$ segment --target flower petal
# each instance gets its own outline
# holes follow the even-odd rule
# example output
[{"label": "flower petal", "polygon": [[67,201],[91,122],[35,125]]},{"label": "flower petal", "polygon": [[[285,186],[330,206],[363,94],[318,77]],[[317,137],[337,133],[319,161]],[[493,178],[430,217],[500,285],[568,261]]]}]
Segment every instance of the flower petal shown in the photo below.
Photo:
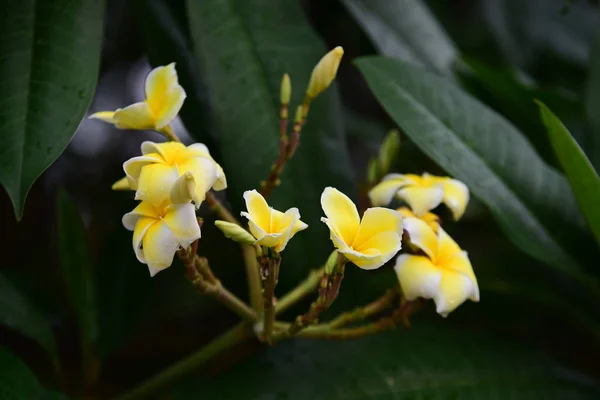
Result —
[{"label": "flower petal", "polygon": [[156,116],[155,129],[160,130],[169,124],[178,114],[187,96],[185,90],[181,86],[177,85],[170,88],[165,94],[163,101],[163,107],[160,112]]},{"label": "flower petal", "polygon": [[462,250],[458,244],[440,227],[438,230],[438,246],[436,258],[439,265],[447,260],[451,259],[458,254],[462,252]]},{"label": "flower petal", "polygon": [[115,123],[114,118],[115,111],[100,111],[102,112],[97,112],[89,116],[88,119],[97,119],[110,123],[114,124]]},{"label": "flower petal", "polygon": [[324,188],[321,198],[321,206],[329,221],[328,225],[330,228],[334,227],[337,235],[348,245],[352,244],[359,228],[360,218],[355,205],[347,196],[336,189],[331,187]]},{"label": "flower petal", "polygon": [[131,231],[134,230],[139,219],[143,217],[148,217],[153,218],[157,220],[161,217],[155,208],[155,207],[148,203],[142,201],[135,209],[129,213],[125,214],[122,219],[122,222],[125,228]]},{"label": "flower petal", "polygon": [[401,214],[394,210],[386,208],[377,207],[373,207],[366,210],[360,223],[356,237],[351,245],[355,250],[363,247],[367,241],[382,232],[393,232],[401,237],[403,232],[402,221]]},{"label": "flower petal", "polygon": [[172,164],[176,162],[181,155],[185,153],[187,149],[186,146],[181,143],[177,142],[167,142],[157,143],[149,141],[144,141],[141,146],[142,154],[147,155],[158,155],[164,162],[168,164]]},{"label": "flower petal", "polygon": [[178,177],[177,167],[154,163],[143,167],[139,176],[135,198],[139,200],[146,201],[156,206],[160,206],[170,199],[171,190]]},{"label": "flower petal", "polygon": [[172,264],[175,253],[180,245],[179,241],[173,232],[168,228],[166,224],[161,221],[151,226],[147,231],[143,239],[143,250],[145,259],[150,271],[152,277],[158,272],[167,268]]},{"label": "flower petal", "polygon": [[[284,214],[274,209],[271,212],[271,232],[275,233],[276,232],[281,233],[280,241],[274,249],[276,252],[280,252],[284,250],[292,235],[293,230],[296,223],[300,218],[300,214],[298,208],[290,208]],[[279,214],[283,214],[280,217]]]},{"label": "flower petal", "polygon": [[267,233],[250,219],[250,215],[246,212],[241,212],[242,216],[247,218],[248,220],[248,224],[250,232],[257,240],[259,240],[264,237]]},{"label": "flower petal", "polygon": [[[222,168],[219,164],[215,162],[217,169],[217,179],[215,183],[212,188],[213,190],[218,191],[223,190],[227,188],[227,182],[225,174]],[[207,157],[214,161],[208,149],[204,144],[200,143],[195,143],[187,147],[192,154],[204,157]]]},{"label": "flower petal", "polygon": [[420,249],[432,259],[436,259],[436,255],[438,250],[438,236],[428,223],[418,218],[406,218],[403,220],[404,230],[407,231],[410,238],[410,243]]},{"label": "flower petal", "polygon": [[358,266],[364,269],[375,269],[381,267],[398,253],[402,246],[402,242],[401,237],[395,231],[385,231],[377,234],[370,238],[369,240],[362,244],[360,248],[355,248],[353,249],[362,254],[381,254],[377,262],[378,263],[371,263],[368,267]]},{"label": "flower petal", "polygon": [[157,219],[148,217],[141,217],[136,223],[133,235],[132,242],[135,254],[138,260],[142,263],[146,263],[146,261],[142,247],[142,241],[146,233],[150,227],[154,224],[160,222]]},{"label": "flower petal", "polygon": [[333,242],[334,246],[340,250],[347,250],[351,248],[345,242],[339,235],[337,231],[337,228],[333,225],[331,221],[326,218],[322,217],[321,220],[323,222],[327,225],[330,231],[330,238]]},{"label": "flower petal", "polygon": [[369,252],[360,253],[348,247],[344,249],[339,249],[339,252],[343,254],[349,260],[360,268],[362,269],[369,270],[379,268],[383,263],[381,262],[382,256],[380,252],[372,248]]},{"label": "flower petal", "polygon": [[[383,180],[369,191],[368,195],[371,202],[374,206],[384,206],[389,204],[398,190],[406,185],[406,181],[402,178],[396,179],[387,179]],[[395,174],[393,174],[400,177],[403,175]]]},{"label": "flower petal", "polygon": [[451,270],[443,270],[438,292],[434,298],[436,305],[436,312],[442,316],[445,317],[460,305],[468,298],[472,296],[473,288],[473,282],[465,275],[459,272]]},{"label": "flower petal", "polygon": [[425,256],[402,254],[396,259],[395,270],[398,278],[405,298],[410,301],[420,297],[428,299],[433,298],[438,294],[440,284],[442,277],[442,271],[433,264],[430,259]]},{"label": "flower petal", "polygon": [[245,191],[243,195],[248,213],[241,214],[246,217],[251,221],[265,233],[271,233],[270,229],[271,211],[266,201],[262,195],[255,190]]},{"label": "flower petal", "polygon": [[194,157],[183,163],[178,165],[178,170],[180,174],[191,173],[195,182],[195,189],[194,200],[198,206],[206,198],[206,194],[215,183],[217,175],[216,165],[213,160],[205,157]]},{"label": "flower petal", "polygon": [[151,154],[147,154],[143,156],[134,157],[128,160],[123,164],[123,168],[126,174],[127,179],[130,187],[133,191],[137,189],[138,181],[142,168],[147,165],[157,163],[163,163],[162,158],[158,154],[155,153]]},{"label": "flower petal", "polygon": [[182,248],[186,248],[193,242],[201,237],[201,232],[196,217],[194,204],[189,203],[187,204],[171,205],[163,219],[163,221],[172,232],[173,232]]},{"label": "flower petal", "polygon": [[442,202],[443,194],[442,186],[438,187],[425,188],[421,187],[411,186],[400,189],[397,193],[397,196],[405,201],[413,211],[415,215],[419,217],[424,215],[429,211],[435,208]]},{"label": "flower petal", "polygon": [[111,189],[116,191],[127,190],[131,190],[131,187],[128,179],[127,176],[125,176],[114,183],[111,187]]},{"label": "flower petal", "polygon": [[281,242],[283,234],[281,233],[273,233],[269,234],[266,234],[256,241],[255,244],[267,247],[271,247],[275,248]]},{"label": "flower petal", "polygon": [[150,71],[147,76],[145,82],[145,95],[153,114],[156,115],[164,108],[164,98],[167,91],[172,87],[178,84],[178,78],[174,63],[167,64],[169,65],[157,67]]},{"label": "flower petal", "polygon": [[470,261],[466,252],[462,251],[450,259],[445,261],[441,266],[444,270],[452,270],[457,271],[467,276],[472,282],[472,290],[468,298],[473,301],[478,302],[479,300],[479,290],[477,280],[475,275]]},{"label": "flower petal", "polygon": [[443,199],[444,204],[452,211],[454,219],[457,220],[462,217],[469,201],[469,189],[463,182],[453,179],[448,178],[443,181],[444,194]]},{"label": "flower petal", "polygon": [[135,103],[125,108],[116,110],[113,117],[115,126],[120,129],[146,130],[150,129],[154,129],[154,120],[147,102],[138,102],[140,103]]}]

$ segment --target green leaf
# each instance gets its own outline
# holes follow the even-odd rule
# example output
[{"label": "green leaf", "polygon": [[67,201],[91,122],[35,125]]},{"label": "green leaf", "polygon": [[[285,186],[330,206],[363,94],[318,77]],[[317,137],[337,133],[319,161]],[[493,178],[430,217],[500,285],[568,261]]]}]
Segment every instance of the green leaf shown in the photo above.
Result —
[{"label": "green leaf", "polygon": [[21,217],[27,194],[33,183],[48,166],[53,163],[63,151],[76,130],[90,103],[97,80],[101,47],[104,10],[104,0],[22,0],[5,2],[0,16],[0,86],[3,98],[0,115],[0,181],[10,196],[17,218]]},{"label": "green leaf", "polygon": [[[279,147],[279,88],[282,76],[286,72],[290,74],[292,85],[292,106],[301,102],[313,67],[327,51],[310,27],[298,2],[283,0],[227,0],[195,1],[187,1],[190,28],[197,58],[200,62],[210,101],[211,113],[223,166],[229,182],[229,198],[236,213],[243,208],[242,191],[258,188],[261,180],[266,179],[277,156]],[[303,220],[310,226],[309,234],[302,232],[295,236],[285,251],[286,272],[281,278],[294,280],[303,276],[308,269],[324,262],[331,248],[326,227],[321,222],[320,196],[325,186],[334,186],[355,198],[352,167],[340,118],[341,109],[335,86],[330,88],[313,102],[297,153],[285,169],[280,186],[269,199],[270,206],[280,210],[298,206]]]},{"label": "green leaf", "polygon": [[587,115],[591,128],[591,133],[589,143],[586,143],[586,149],[593,163],[596,167],[600,167],[600,77],[600,28],[596,34],[596,38],[590,50],[590,54],[589,69],[586,86],[585,104]]},{"label": "green leaf", "polygon": [[497,114],[444,79],[399,61],[375,57],[366,57],[356,62],[379,101],[395,121],[414,142],[430,157],[453,176],[465,182],[475,196],[487,205],[508,237],[526,253],[547,263],[562,271],[577,274],[581,271],[567,251],[588,240],[583,227],[584,223],[566,179],[543,162],[518,130]]},{"label": "green leaf", "polygon": [[440,399],[470,398],[477,399],[497,398],[526,399],[591,399],[599,396],[598,384],[584,376],[561,366],[529,346],[518,345],[509,341],[453,329],[446,326],[426,326],[418,325],[408,332],[393,331],[366,338],[339,342],[294,340],[281,344],[237,365],[231,370],[209,380],[196,378],[174,391],[174,400],[201,397],[227,400],[244,399],[299,399],[407,399],[417,398]]},{"label": "green leaf", "polygon": [[87,357],[96,342],[98,333],[95,285],[93,270],[93,262],[87,240],[87,234],[76,207],[68,198],[64,192],[59,192],[57,204],[57,230],[61,272],[66,288],[66,292],[78,324],[83,357]]},{"label": "green leaf", "polygon": [[0,324],[9,328],[21,334],[38,343],[49,355],[56,363],[58,360],[58,354],[56,342],[52,332],[47,322],[42,315],[31,303],[4,275],[0,274]]},{"label": "green leaf", "polygon": [[[130,3],[135,13],[137,25],[143,38],[147,56],[153,67],[164,65],[175,62],[180,83],[185,89],[187,96],[180,113],[181,118],[190,134],[195,139],[204,143],[212,150],[216,147],[215,139],[211,136],[207,120],[209,113],[207,108],[208,104],[205,85],[201,78],[202,72],[193,52],[191,40],[189,36],[185,14],[185,0],[156,0],[152,1],[140,0],[132,0]],[[218,154],[212,156],[218,158]]]},{"label": "green leaf", "polygon": [[51,391],[41,386],[36,377],[29,369],[25,363],[5,348],[0,347],[0,364],[3,368],[0,368],[0,398],[3,400],[33,400],[37,399],[44,400],[65,400],[66,396]]},{"label": "green leaf", "polygon": [[401,0],[397,1],[381,0],[343,0],[343,3],[369,36],[377,49],[383,55],[408,61],[421,65],[446,75],[451,75],[451,68],[457,54],[456,48],[425,3],[420,0]]},{"label": "green leaf", "polygon": [[557,156],[565,172],[580,208],[586,219],[599,244],[600,244],[600,178],[592,165],[581,148],[563,124],[549,108],[540,101],[536,101],[540,109],[540,113],[543,121],[546,126],[551,143]]}]

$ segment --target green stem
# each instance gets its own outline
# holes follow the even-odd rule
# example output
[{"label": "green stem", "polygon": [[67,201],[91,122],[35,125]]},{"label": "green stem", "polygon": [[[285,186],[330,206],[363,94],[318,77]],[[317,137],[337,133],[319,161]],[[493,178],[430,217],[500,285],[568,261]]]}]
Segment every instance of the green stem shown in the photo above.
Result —
[{"label": "green stem", "polygon": [[119,400],[145,399],[150,398],[198,368],[204,365],[214,357],[226,350],[245,341],[253,336],[252,328],[245,323],[241,323],[218,337],[192,355],[169,367],[130,391],[117,398]]},{"label": "green stem", "polygon": [[294,305],[303,298],[314,291],[319,283],[324,271],[324,267],[319,269],[311,271],[308,277],[295,288],[280,299],[276,305],[276,315],[281,314]]}]

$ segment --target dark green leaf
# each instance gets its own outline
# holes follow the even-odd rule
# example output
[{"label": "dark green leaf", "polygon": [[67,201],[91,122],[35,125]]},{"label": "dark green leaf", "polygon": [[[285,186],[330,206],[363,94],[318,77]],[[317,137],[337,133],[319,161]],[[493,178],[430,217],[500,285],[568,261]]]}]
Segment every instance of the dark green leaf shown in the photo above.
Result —
[{"label": "dark green leaf", "polygon": [[572,245],[585,241],[584,222],[565,178],[543,162],[518,130],[500,116],[447,81],[432,74],[399,61],[375,57],[360,59],[357,63],[378,99],[395,121],[422,150],[452,175],[464,181],[473,193],[488,206],[509,238],[525,252],[563,271],[578,274],[580,270],[565,248],[569,240],[577,239]]},{"label": "dark green leaf", "polygon": [[[302,100],[312,69],[326,51],[307,22],[298,1],[228,0],[187,1],[191,34],[209,94],[211,113],[223,166],[228,178],[230,199],[236,212],[242,208],[242,192],[259,187],[260,181],[266,178],[277,156],[279,147],[279,90],[282,74],[290,73],[293,89],[292,108]],[[322,214],[319,197],[326,186],[335,186],[354,198],[353,173],[339,116],[341,111],[335,87],[331,87],[313,102],[307,123],[303,130],[300,147],[294,158],[287,166],[282,178],[282,183],[269,200],[271,206],[281,210],[293,207],[299,207],[302,218],[310,227],[309,232],[300,232],[285,251],[283,279],[303,277],[308,268],[321,265],[331,248],[325,226],[319,220]]]},{"label": "dark green leaf", "polygon": [[104,0],[25,0],[5,2],[0,17],[0,86],[3,98],[0,116],[0,180],[10,196],[16,215],[19,219],[22,214],[26,196],[33,183],[48,166],[62,153],[79,124],[92,98],[97,79],[101,46],[104,10]]},{"label": "dark green leaf", "polygon": [[539,101],[536,102],[540,108],[541,117],[547,129],[549,137],[555,152],[565,172],[580,208],[586,219],[599,244],[600,244],[600,178],[581,148],[562,123],[546,105]]},{"label": "dark green leaf", "polygon": [[591,52],[586,90],[585,104],[587,114],[592,130],[589,143],[586,143],[586,149],[592,161],[596,167],[600,167],[600,30],[598,30]]},{"label": "dark green leaf", "polygon": [[295,340],[270,348],[259,355],[239,364],[232,370],[210,380],[201,380],[197,378],[175,391],[174,399],[186,399],[195,397],[216,398],[225,400],[244,399],[284,399],[288,400],[323,399],[407,399],[417,398],[440,399],[486,399],[491,398],[506,399],[592,399],[600,395],[598,385],[589,378],[564,368],[537,351],[508,341],[440,326],[417,326],[409,332],[394,331],[371,337],[344,342]]},{"label": "dark green leaf", "polygon": [[52,332],[47,322],[39,312],[33,306],[27,298],[22,295],[12,283],[5,276],[0,274],[0,324],[9,328],[35,341],[46,351],[55,362],[58,361],[58,353],[56,343]]},{"label": "dark green leaf", "polygon": [[66,293],[77,320],[83,354],[89,354],[90,349],[96,342],[98,331],[95,285],[94,281],[93,264],[88,243],[87,234],[75,205],[69,200],[64,192],[59,192],[57,206],[57,231],[59,248],[61,272],[66,288]]},{"label": "dark green leaf", "polygon": [[383,55],[408,61],[421,65],[446,75],[451,75],[451,68],[457,53],[455,47],[425,3],[420,0],[400,0],[396,1],[382,0],[343,0],[343,3],[369,36],[377,49]]},{"label": "dark green leaf", "polygon": [[35,375],[29,369],[26,364],[13,354],[4,348],[0,347],[0,382],[0,399],[5,400],[65,400],[67,396],[50,391],[40,385]]}]

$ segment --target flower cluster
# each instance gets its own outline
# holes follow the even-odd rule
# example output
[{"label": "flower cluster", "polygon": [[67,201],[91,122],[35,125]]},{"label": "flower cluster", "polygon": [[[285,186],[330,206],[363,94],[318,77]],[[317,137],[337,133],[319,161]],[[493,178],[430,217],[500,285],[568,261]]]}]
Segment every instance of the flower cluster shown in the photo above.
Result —
[{"label": "flower cluster", "polygon": [[401,254],[396,261],[395,268],[404,296],[408,300],[419,298],[433,299],[436,304],[436,310],[441,316],[446,316],[466,300],[479,301],[479,288],[468,255],[441,227],[439,217],[430,211],[443,203],[449,208],[456,221],[464,214],[469,198],[468,187],[458,180],[426,174],[421,176],[409,174],[389,174],[368,193],[373,204],[388,205],[394,197],[405,202],[410,208],[404,207],[397,209],[403,217],[404,229],[408,236],[412,254]]},{"label": "flower cluster", "polygon": [[[228,186],[221,166],[214,161],[205,145],[198,143],[186,146],[178,142],[157,143],[146,141],[141,144],[141,155],[126,161],[123,166],[126,177],[113,185],[113,189],[129,189],[135,191],[135,199],[141,202],[134,210],[123,217],[123,225],[133,232],[133,248],[139,261],[147,264],[152,276],[171,265],[176,251],[180,248],[187,248],[202,235],[195,213],[210,189],[223,190]],[[185,90],[179,85],[174,63],[156,68],[147,75],[145,86],[146,100],[121,109],[95,113],[89,118],[96,118],[115,124],[116,128],[142,130],[153,129],[172,138],[173,134],[170,124],[179,112],[185,99]]]}]

